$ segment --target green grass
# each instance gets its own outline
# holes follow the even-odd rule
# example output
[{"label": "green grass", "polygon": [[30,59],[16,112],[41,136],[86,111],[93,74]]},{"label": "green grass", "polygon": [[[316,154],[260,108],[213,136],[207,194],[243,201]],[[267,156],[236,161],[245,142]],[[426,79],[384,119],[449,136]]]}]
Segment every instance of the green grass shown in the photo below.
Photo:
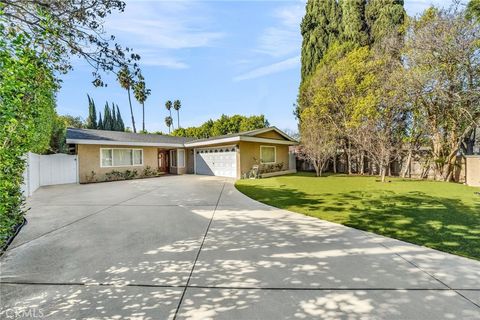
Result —
[{"label": "green grass", "polygon": [[318,178],[308,172],[299,174],[253,180],[240,180],[235,184],[238,190],[250,197],[270,205],[390,237],[452,253],[480,260],[480,195],[476,194],[480,189],[452,183],[412,180],[405,180],[397,178],[390,178],[388,183],[380,183],[377,177],[334,175]]}]

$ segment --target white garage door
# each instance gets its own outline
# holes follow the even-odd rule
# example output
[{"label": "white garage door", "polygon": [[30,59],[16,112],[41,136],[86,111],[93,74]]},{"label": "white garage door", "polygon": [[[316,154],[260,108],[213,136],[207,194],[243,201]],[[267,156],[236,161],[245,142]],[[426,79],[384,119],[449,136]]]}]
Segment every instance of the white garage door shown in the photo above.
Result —
[{"label": "white garage door", "polygon": [[236,178],[236,155],[235,146],[227,146],[225,147],[218,147],[212,148],[196,149],[196,173],[204,175],[211,175]]}]

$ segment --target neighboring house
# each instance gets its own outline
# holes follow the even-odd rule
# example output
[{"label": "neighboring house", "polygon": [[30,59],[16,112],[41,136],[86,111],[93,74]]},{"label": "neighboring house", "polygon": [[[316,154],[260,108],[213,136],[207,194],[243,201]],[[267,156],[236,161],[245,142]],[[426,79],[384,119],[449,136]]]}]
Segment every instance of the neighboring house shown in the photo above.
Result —
[{"label": "neighboring house", "polygon": [[255,165],[274,167],[276,171],[293,172],[289,168],[295,168],[294,164],[290,164],[289,146],[296,145],[296,141],[280,130],[274,127],[260,129],[204,139],[187,138],[152,134],[142,134],[122,132],[71,128],[67,129],[67,142],[75,151],[78,157],[78,163],[79,179],[81,183],[90,182],[89,177],[93,174],[101,180],[105,180],[105,175],[113,170],[121,171],[130,170],[143,170],[148,167],[161,173],[182,174],[189,173],[230,177],[239,179],[250,171]]}]

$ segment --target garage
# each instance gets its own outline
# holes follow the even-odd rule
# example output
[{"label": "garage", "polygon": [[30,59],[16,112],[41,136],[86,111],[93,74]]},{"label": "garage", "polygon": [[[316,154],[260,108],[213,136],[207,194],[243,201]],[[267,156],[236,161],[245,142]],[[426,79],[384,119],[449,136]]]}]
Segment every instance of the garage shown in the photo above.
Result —
[{"label": "garage", "polygon": [[235,178],[237,175],[237,155],[235,146],[223,146],[219,147],[196,149],[195,164],[195,168],[196,174],[229,177]]}]

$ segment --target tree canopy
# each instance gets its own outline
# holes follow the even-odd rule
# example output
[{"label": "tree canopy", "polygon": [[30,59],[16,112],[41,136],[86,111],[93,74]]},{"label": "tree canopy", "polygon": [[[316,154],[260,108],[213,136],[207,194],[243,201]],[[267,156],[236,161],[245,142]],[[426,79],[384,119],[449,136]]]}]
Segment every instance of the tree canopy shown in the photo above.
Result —
[{"label": "tree canopy", "polygon": [[172,132],[172,135],[187,137],[204,138],[246,131],[268,127],[269,125],[268,121],[265,119],[264,115],[254,116],[249,117],[240,115],[226,116],[228,115],[222,115],[218,120],[208,120],[200,126],[196,127],[178,128]]}]

